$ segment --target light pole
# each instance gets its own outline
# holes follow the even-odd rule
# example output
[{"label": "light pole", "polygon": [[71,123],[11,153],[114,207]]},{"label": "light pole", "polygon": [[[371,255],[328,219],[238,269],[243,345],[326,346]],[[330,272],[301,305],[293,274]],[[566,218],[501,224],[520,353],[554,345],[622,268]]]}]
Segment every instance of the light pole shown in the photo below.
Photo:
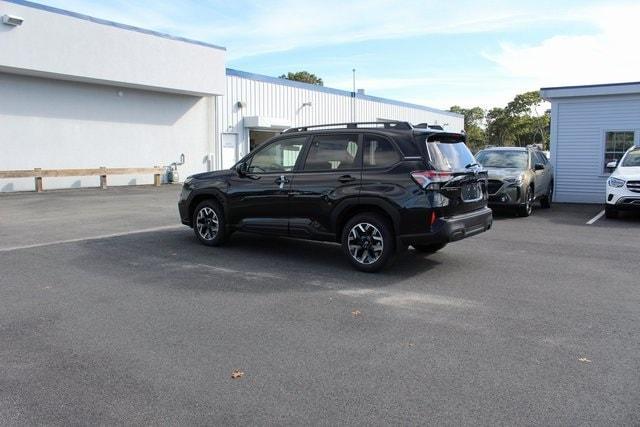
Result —
[{"label": "light pole", "polygon": [[351,121],[355,123],[356,109],[356,70],[354,67],[352,70],[353,83],[352,94],[352,108]]}]

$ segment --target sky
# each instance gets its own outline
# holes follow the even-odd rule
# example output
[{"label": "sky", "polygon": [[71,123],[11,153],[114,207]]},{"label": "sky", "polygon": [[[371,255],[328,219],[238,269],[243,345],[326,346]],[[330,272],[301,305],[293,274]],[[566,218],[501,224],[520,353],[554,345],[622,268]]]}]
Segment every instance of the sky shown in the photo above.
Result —
[{"label": "sky", "polygon": [[352,89],[352,69],[356,68],[356,85],[368,94],[445,109],[454,105],[489,108],[503,106],[517,94],[542,87],[636,81],[640,81],[640,1],[614,0],[601,1],[579,0],[496,1],[366,0],[273,0],[267,1],[221,0],[35,0],[40,3],[122,23],[207,42],[227,48],[227,67],[275,77],[290,71],[306,70],[323,78],[325,86],[348,90]]}]

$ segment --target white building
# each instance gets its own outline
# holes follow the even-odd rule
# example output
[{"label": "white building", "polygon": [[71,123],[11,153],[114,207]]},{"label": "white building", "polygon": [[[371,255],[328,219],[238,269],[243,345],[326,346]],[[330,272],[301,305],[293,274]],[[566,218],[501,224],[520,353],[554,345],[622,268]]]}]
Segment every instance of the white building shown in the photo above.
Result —
[{"label": "white building", "polygon": [[610,161],[619,160],[626,150],[633,145],[640,145],[640,82],[547,88],[541,88],[541,96],[551,103],[551,159],[555,169],[555,187],[554,200],[560,202],[591,203],[604,203],[606,180],[610,174],[605,165]]},{"label": "white building", "polygon": [[425,123],[441,125],[446,129],[458,132],[464,129],[464,120],[462,115],[419,105],[412,104],[356,93],[325,87],[229,69],[227,69],[226,94],[220,101],[219,113],[222,147],[218,157],[223,161],[217,166],[230,167],[238,159],[256,146],[287,128],[314,124],[337,123],[357,121],[375,121],[398,120],[414,123]]},{"label": "white building", "polygon": [[[203,171],[230,166],[253,146],[287,127],[357,120],[399,120],[440,124],[457,132],[463,128],[462,116],[425,107],[358,94],[296,82],[225,69],[225,48],[102,20],[22,0],[0,0],[0,16],[15,16],[22,19],[21,25],[0,24],[0,171],[15,170],[115,167],[139,167],[166,166],[178,161],[183,153],[186,162],[178,168],[180,177]],[[84,177],[45,178],[44,189],[98,186],[99,176]],[[0,178],[0,192],[34,190],[33,178]],[[152,175],[115,175],[109,178],[109,185],[150,184],[153,180]]]}]

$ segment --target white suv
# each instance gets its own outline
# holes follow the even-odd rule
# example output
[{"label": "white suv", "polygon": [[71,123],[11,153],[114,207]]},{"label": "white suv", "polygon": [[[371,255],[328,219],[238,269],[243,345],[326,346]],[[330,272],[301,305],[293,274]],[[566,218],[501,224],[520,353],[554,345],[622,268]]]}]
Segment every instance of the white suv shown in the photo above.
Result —
[{"label": "white suv", "polygon": [[625,154],[619,163],[611,162],[607,164],[607,168],[616,168],[607,181],[606,190],[606,201],[605,210],[607,218],[616,218],[619,210],[635,210],[640,211],[640,147],[631,147]]}]

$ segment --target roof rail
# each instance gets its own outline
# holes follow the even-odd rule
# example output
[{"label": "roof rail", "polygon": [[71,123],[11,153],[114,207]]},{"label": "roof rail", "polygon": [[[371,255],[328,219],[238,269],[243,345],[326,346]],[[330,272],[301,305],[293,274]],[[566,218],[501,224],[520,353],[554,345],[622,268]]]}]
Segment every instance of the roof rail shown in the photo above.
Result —
[{"label": "roof rail", "polygon": [[399,129],[410,130],[414,128],[409,122],[399,121],[390,121],[388,122],[358,122],[342,123],[318,125],[307,126],[290,128],[283,131],[285,133],[304,132],[313,129],[338,129],[342,128],[347,129],[370,128]]},{"label": "roof rail", "polygon": [[414,126],[416,128],[423,129],[440,130],[444,130],[443,126],[439,125],[431,125],[427,123],[420,123]]}]

